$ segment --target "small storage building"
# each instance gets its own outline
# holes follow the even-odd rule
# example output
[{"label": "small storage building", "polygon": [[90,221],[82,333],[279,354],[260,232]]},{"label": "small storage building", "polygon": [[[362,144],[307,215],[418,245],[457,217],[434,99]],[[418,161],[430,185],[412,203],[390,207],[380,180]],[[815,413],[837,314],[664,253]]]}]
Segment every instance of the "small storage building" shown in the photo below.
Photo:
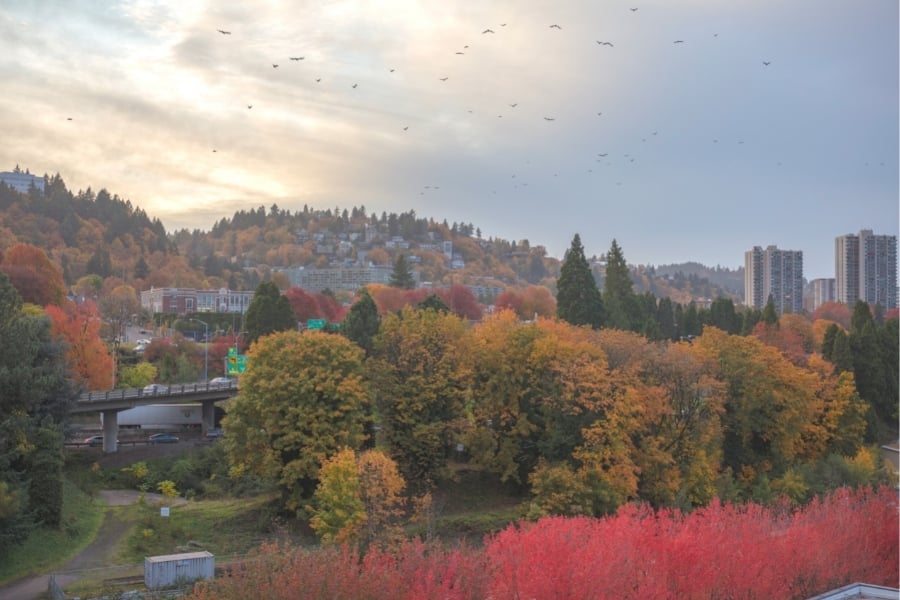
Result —
[{"label": "small storage building", "polygon": [[171,588],[203,578],[209,579],[213,578],[215,566],[214,555],[207,551],[145,557],[145,586],[150,589],[162,589]]}]

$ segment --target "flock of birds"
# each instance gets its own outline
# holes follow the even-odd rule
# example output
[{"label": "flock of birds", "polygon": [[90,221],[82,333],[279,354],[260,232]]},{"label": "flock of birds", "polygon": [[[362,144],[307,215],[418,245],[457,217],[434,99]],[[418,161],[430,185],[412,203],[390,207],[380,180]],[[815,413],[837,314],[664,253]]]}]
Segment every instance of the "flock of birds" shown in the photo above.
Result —
[{"label": "flock of birds", "polygon": [[[592,162],[611,165],[614,157],[623,164],[635,163],[636,158],[634,154],[621,152],[612,153],[605,149],[591,157]],[[482,36],[495,36],[500,29],[508,27],[506,22],[480,29]],[[315,60],[307,60],[307,55],[295,54],[284,58],[291,63],[314,64],[319,67]],[[621,39],[615,43],[609,39],[595,39],[596,47],[613,50]],[[512,186],[527,186],[528,182],[519,177],[519,173],[512,173],[511,178],[517,181]],[[543,121],[550,123],[556,122],[558,116],[566,116],[568,121],[568,115],[543,114]],[[240,37],[233,34],[232,30],[220,28],[215,31],[223,37]],[[637,135],[641,142],[646,142],[657,135],[659,131],[653,130],[651,134]],[[471,49],[468,44],[451,52],[456,55],[465,55]],[[556,22],[545,26],[550,30],[562,31],[564,26]],[[400,123],[397,128],[404,133],[410,132],[410,123]],[[425,185],[419,193],[440,189],[440,185]],[[436,78],[442,83],[447,83],[451,75],[444,74]],[[277,59],[270,62],[272,69],[279,69],[282,63]],[[673,39],[672,45],[684,45],[688,43],[685,39]],[[311,79],[317,84],[322,84],[323,78],[321,73]],[[761,60],[762,68],[768,68],[773,64],[771,60]],[[514,110],[520,105],[518,101],[507,103],[508,108]],[[350,89],[359,89],[359,82],[355,81],[349,84]],[[246,102],[246,110],[252,110],[256,104],[252,102]],[[633,14],[638,12],[638,6],[627,9]],[[526,162],[527,172],[531,173],[535,170]],[[604,116],[604,111],[596,111],[596,117]],[[389,68],[389,73],[394,73],[398,67]],[[495,117],[503,119],[504,113],[500,112]],[[719,138],[712,138],[711,143],[719,143]],[[467,108],[467,114],[474,114],[474,110]],[[559,177],[559,172],[552,172],[553,177]],[[735,140],[737,144],[743,144],[744,140]],[[712,33],[712,37],[719,38],[718,33]],[[587,172],[593,172],[593,168],[586,168]],[[617,181],[615,185],[622,185],[622,181]],[[213,148],[212,152],[218,152],[218,148]],[[67,117],[71,121],[73,117]]]},{"label": "flock of birds", "polygon": [[[612,165],[612,158],[609,152],[599,152],[593,157],[592,162]],[[528,182],[518,177],[518,173],[513,173],[510,178],[518,181],[513,184],[513,188],[528,187]],[[612,41],[605,39],[596,39],[596,46],[612,49],[616,46]],[[636,158],[632,153],[622,153],[623,164],[631,164],[635,162]],[[492,27],[486,27],[481,30],[481,36],[497,35],[497,30]],[[422,196],[427,192],[440,189],[439,185],[426,185],[419,192]],[[289,61],[300,63],[307,58],[303,55],[295,55],[287,57]],[[453,51],[455,55],[465,55],[471,45],[464,45],[461,49]],[[558,23],[548,24],[548,29],[562,31],[564,27]],[[543,120],[551,124],[558,119],[555,115],[544,115]],[[228,29],[216,29],[223,36],[232,36],[232,31]],[[450,79],[449,74],[437,78],[441,83],[445,83]],[[681,45],[687,43],[682,39],[674,39],[672,45]],[[410,124],[404,124],[399,128],[403,132],[409,132]],[[507,107],[514,109],[519,106],[519,102],[510,102]],[[773,62],[769,60],[762,60],[763,67],[769,67]],[[271,62],[271,66],[274,70],[279,68],[281,62]],[[349,87],[355,90],[359,87],[359,82],[353,82]],[[627,9],[633,14],[638,12],[639,7],[632,7]],[[495,26],[499,28],[506,28],[508,24],[504,22]],[[314,79],[317,84],[322,82],[322,77],[318,76]],[[603,111],[596,111],[597,117],[603,117]],[[593,173],[593,167],[588,167],[586,173]],[[254,104],[247,104],[247,110],[253,109]],[[532,171],[530,164],[526,163],[527,171]],[[473,109],[467,109],[468,114],[474,114]],[[389,72],[394,73],[397,68],[390,68]],[[554,172],[552,177],[558,177],[560,173]],[[651,135],[656,137],[658,132],[654,130]],[[646,134],[640,141],[647,142]],[[617,186],[623,185],[622,181],[616,181]],[[500,113],[496,118],[503,118],[504,114]],[[719,139],[713,139],[711,143],[718,143]],[[743,140],[738,140],[737,144],[744,144]],[[713,33],[713,37],[717,38],[719,33]],[[497,190],[493,188],[492,193],[496,194]]]}]

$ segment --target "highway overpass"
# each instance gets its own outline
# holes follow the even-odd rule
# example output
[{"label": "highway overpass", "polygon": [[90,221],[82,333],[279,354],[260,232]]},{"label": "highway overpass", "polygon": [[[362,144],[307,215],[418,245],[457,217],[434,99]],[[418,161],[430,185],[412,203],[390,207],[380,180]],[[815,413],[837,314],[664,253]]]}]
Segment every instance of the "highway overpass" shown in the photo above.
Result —
[{"label": "highway overpass", "polygon": [[215,402],[227,399],[237,394],[237,383],[232,381],[226,384],[197,383],[168,385],[166,392],[146,392],[142,389],[121,389],[106,391],[89,392],[81,395],[69,413],[76,414],[98,412],[103,414],[103,452],[117,452],[118,412],[144,405],[163,404],[201,403],[202,408],[202,427],[204,432],[214,426],[214,408]]}]

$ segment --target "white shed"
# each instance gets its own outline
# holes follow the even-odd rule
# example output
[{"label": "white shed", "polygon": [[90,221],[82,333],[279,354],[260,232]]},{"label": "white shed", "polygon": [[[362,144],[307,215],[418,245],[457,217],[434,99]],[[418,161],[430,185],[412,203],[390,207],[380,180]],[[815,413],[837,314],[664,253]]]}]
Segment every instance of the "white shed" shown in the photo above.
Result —
[{"label": "white shed", "polygon": [[145,586],[150,589],[172,588],[185,583],[189,583],[203,578],[212,579],[214,575],[215,564],[214,555],[207,551],[145,557]]}]

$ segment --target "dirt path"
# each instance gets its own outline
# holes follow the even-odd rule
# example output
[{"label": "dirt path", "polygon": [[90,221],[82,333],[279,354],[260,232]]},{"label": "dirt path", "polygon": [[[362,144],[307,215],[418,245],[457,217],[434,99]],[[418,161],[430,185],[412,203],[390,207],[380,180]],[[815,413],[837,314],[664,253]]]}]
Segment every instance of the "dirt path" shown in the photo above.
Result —
[{"label": "dirt path", "polygon": [[[120,519],[112,511],[106,510],[104,521],[93,542],[59,568],[53,571],[59,584],[63,587],[79,579],[79,572],[88,569],[104,567],[110,565],[111,555],[120,540],[127,534],[131,524]],[[39,600],[47,593],[49,584],[49,574],[28,577],[0,586],[0,600]],[[99,493],[108,506],[120,506],[134,504],[139,500],[140,492],[125,490],[104,490]],[[155,503],[163,499],[163,495],[147,493],[144,500],[149,503]],[[182,499],[176,499],[174,505],[186,502]]]}]

